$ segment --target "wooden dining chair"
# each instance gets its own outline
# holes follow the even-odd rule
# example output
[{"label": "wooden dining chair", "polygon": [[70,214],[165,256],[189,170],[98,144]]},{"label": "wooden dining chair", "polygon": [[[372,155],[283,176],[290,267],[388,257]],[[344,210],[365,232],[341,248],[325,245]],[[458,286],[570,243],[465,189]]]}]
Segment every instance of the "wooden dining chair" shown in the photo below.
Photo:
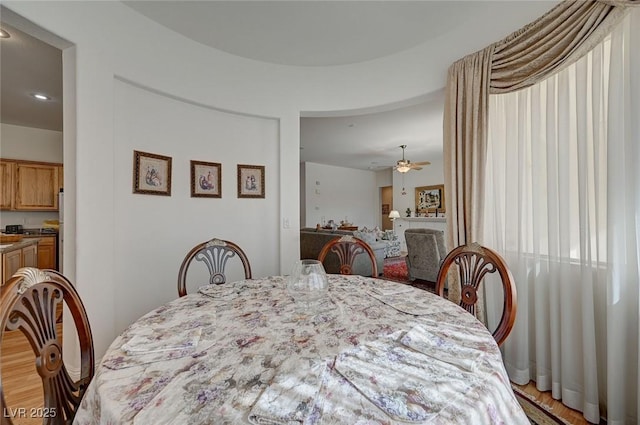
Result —
[{"label": "wooden dining chair", "polygon": [[350,235],[345,235],[341,237],[337,237],[332,239],[324,245],[318,256],[319,262],[324,262],[327,255],[331,252],[335,253],[338,257],[340,267],[339,272],[343,275],[351,275],[353,270],[353,265],[356,257],[361,254],[367,254],[371,262],[372,277],[378,277],[377,263],[375,255],[373,251],[367,243],[360,239]]},{"label": "wooden dining chair", "polygon": [[241,260],[246,280],[252,277],[250,264],[248,258],[242,249],[236,244],[229,241],[214,238],[199,244],[190,250],[184,259],[180,268],[178,278],[178,289],[179,297],[187,295],[186,284],[186,278],[188,270],[194,259],[203,262],[206,266],[210,274],[209,284],[224,284],[227,278],[225,272],[226,266],[229,259],[236,256]]},{"label": "wooden dining chair", "polygon": [[[42,380],[44,394],[43,423],[54,425],[71,424],[88,385],[93,378],[95,365],[93,339],[85,308],[74,286],[61,274],[53,270],[43,270],[35,268],[20,268],[0,289],[0,345],[7,331],[19,330],[25,335],[35,355],[35,367]],[[56,309],[62,301],[66,304],[73,320],[77,331],[80,348],[80,378],[75,381],[70,377],[64,362],[61,336],[58,331],[56,321]],[[19,412],[19,406],[6,406],[2,379],[0,379],[0,400],[3,412],[0,424],[12,424],[11,411]]]},{"label": "wooden dining chair", "polygon": [[498,253],[477,243],[465,244],[454,249],[445,257],[438,273],[436,285],[436,292],[439,296],[444,297],[444,292],[449,270],[452,265],[457,265],[459,279],[461,287],[461,297],[460,306],[475,316],[478,297],[477,292],[486,274],[498,272],[501,280],[504,294],[503,309],[501,318],[493,334],[497,344],[501,345],[511,332],[515,321],[517,309],[517,298],[516,289],[513,277],[504,260]]}]

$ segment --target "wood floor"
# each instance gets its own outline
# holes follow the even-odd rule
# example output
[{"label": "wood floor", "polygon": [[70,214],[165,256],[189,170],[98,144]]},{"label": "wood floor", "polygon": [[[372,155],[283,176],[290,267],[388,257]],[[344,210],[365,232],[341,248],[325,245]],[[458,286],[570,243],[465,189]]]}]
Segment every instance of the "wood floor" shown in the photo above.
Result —
[{"label": "wood floor", "polygon": [[[35,357],[27,340],[20,330],[5,333],[0,351],[0,365],[1,381],[7,406],[2,407],[1,415],[10,415],[15,425],[43,424],[42,411],[37,409],[43,407],[43,396],[42,381],[35,368]],[[57,332],[62,333],[62,325],[58,324]]]},{"label": "wood floor", "polygon": [[[551,397],[551,391],[542,392],[538,391],[535,386],[535,382],[530,381],[528,385],[523,386],[514,384],[513,385],[517,387],[533,398],[539,404],[546,406],[556,415],[575,425],[588,425],[591,423],[585,420],[581,412],[569,408]],[[601,424],[606,425],[606,422],[602,421]]]},{"label": "wood floor", "polygon": [[[32,410],[43,406],[42,385],[40,378],[35,370],[34,363],[35,357],[26,339],[20,331],[13,331],[5,334],[0,351],[0,364],[1,382],[3,387],[7,405],[0,414],[10,413],[9,408],[15,413],[17,408],[24,408],[25,417],[13,416],[14,425],[21,425],[42,424],[42,417],[29,417]],[[581,413],[568,408],[552,398],[549,392],[541,393],[535,387],[534,383],[529,383],[527,386],[517,386],[537,400],[550,407],[553,412],[573,424],[588,425],[587,421],[582,417]],[[62,332],[62,327],[59,323],[58,332]]]}]

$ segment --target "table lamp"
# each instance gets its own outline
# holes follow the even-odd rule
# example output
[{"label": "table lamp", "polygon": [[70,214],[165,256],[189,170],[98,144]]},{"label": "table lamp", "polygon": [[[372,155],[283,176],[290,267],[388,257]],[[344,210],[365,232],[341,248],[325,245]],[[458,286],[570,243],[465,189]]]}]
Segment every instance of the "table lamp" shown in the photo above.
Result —
[{"label": "table lamp", "polygon": [[396,210],[391,210],[388,217],[393,221],[398,218],[400,218],[400,215],[398,211]]}]

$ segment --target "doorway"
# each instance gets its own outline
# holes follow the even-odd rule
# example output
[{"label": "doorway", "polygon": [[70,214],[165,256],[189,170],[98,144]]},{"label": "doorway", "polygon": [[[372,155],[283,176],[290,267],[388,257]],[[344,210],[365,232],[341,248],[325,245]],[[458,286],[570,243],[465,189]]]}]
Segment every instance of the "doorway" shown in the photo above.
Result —
[{"label": "doorway", "polygon": [[393,207],[393,186],[385,186],[380,188],[381,194],[380,192],[381,205],[380,205],[382,230],[393,230],[393,223],[389,217],[389,213]]}]

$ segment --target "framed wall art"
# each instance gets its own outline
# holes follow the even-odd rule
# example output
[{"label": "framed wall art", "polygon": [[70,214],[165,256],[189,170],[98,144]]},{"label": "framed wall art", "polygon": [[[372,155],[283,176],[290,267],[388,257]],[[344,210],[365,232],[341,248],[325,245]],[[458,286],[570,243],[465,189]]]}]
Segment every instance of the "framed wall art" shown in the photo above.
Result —
[{"label": "framed wall art", "polygon": [[221,163],[215,163],[191,160],[191,197],[200,197],[221,198]]},{"label": "framed wall art", "polygon": [[170,196],[171,194],[171,180],[172,158],[167,156],[144,152],[134,150],[133,185],[133,193]]},{"label": "framed wall art", "polygon": [[416,187],[415,189],[416,211],[419,213],[425,213],[431,210],[437,209],[440,212],[445,212],[445,201],[444,184],[439,185]]},{"label": "framed wall art", "polygon": [[265,166],[237,164],[238,194],[238,198],[265,198]]}]

